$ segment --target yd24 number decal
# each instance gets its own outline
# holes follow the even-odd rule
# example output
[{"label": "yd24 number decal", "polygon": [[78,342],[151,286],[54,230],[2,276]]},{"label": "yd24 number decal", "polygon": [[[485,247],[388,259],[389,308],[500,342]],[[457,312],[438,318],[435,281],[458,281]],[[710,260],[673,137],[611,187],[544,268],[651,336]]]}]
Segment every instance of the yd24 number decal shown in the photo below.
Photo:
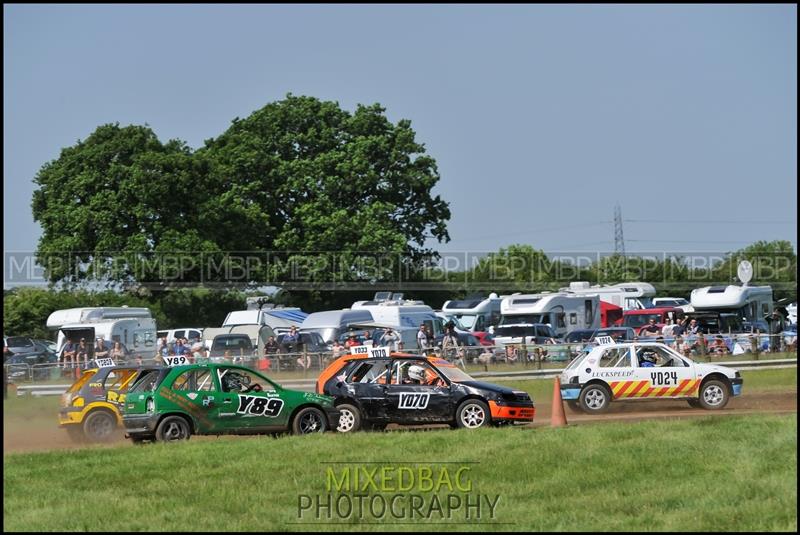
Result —
[{"label": "yd24 number decal", "polygon": [[677,386],[678,382],[678,376],[677,372],[651,372],[650,375],[651,379],[651,383],[655,386]]},{"label": "yd24 number decal", "polygon": [[237,411],[240,414],[250,414],[258,416],[273,417],[277,417],[280,413],[284,405],[284,401],[279,398],[268,398],[243,395],[239,395],[239,405]]}]

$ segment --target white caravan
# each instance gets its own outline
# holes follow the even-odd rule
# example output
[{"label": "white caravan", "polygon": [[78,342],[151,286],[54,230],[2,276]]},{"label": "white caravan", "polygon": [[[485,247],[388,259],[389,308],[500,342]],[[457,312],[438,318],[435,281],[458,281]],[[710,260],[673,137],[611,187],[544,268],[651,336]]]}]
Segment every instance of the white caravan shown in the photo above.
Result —
[{"label": "white caravan", "polygon": [[440,340],[444,334],[444,322],[431,307],[421,301],[405,300],[402,294],[389,294],[389,292],[377,292],[373,301],[360,301],[353,303],[351,310],[365,310],[371,313],[375,322],[391,326],[396,329],[408,329],[413,328],[418,329],[421,324],[430,327],[436,340]]},{"label": "white caravan", "polygon": [[563,337],[576,329],[596,329],[601,327],[599,299],[597,295],[575,295],[568,293],[553,293],[545,292],[537,294],[516,294],[504,298],[501,303],[501,309],[502,315],[499,327],[513,325],[549,324],[558,337]]},{"label": "white caravan", "polygon": [[771,286],[750,286],[746,285],[740,286],[733,285],[721,286],[711,286],[699,288],[692,291],[690,297],[691,304],[696,312],[708,311],[737,313],[742,319],[750,321],[762,320],[773,312],[773,294]]},{"label": "white caravan", "polygon": [[280,329],[287,329],[293,326],[299,327],[309,314],[296,307],[289,308],[277,307],[273,308],[252,309],[235,311],[228,313],[222,325],[224,327],[231,327],[241,325],[254,325],[269,326],[276,331]]},{"label": "white caravan", "polygon": [[58,310],[49,315],[46,325],[49,329],[58,330],[57,345],[59,356],[67,341],[79,342],[82,337],[90,347],[98,336],[114,342],[119,341],[134,355],[148,357],[154,355],[156,348],[156,324],[148,308],[124,307],[88,307]]},{"label": "white caravan", "polygon": [[597,285],[591,286],[588,281],[570,282],[569,287],[559,288],[559,292],[567,292],[578,296],[597,295],[600,300],[620,307],[624,310],[631,310],[652,308],[652,298],[657,294],[654,286],[648,283],[638,282],[629,282],[612,285]]},{"label": "white caravan", "polygon": [[473,332],[487,331],[490,326],[497,325],[500,319],[502,298],[495,293],[491,293],[487,298],[468,298],[461,300],[447,300],[442,307],[442,312],[449,320],[452,317],[466,330]]}]

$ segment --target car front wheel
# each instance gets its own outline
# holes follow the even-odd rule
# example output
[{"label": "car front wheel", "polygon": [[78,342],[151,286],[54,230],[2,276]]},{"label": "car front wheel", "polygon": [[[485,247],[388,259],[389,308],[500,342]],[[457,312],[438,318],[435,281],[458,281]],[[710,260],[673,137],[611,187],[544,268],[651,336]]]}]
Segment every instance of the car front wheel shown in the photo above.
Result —
[{"label": "car front wheel", "polygon": [[301,435],[319,432],[324,432],[326,429],[326,418],[322,411],[314,407],[306,407],[296,414],[292,424],[292,430],[295,435]]},{"label": "car front wheel", "polygon": [[156,432],[156,437],[158,441],[168,442],[184,440],[188,440],[191,435],[191,431],[188,422],[183,418],[179,416],[168,416],[161,421],[158,426]]},{"label": "car front wheel", "polygon": [[709,380],[702,385],[699,395],[699,403],[702,408],[709,410],[718,410],[723,408],[727,405],[729,398],[728,386],[719,380]]},{"label": "car front wheel", "polygon": [[491,423],[491,418],[488,405],[482,401],[475,399],[471,399],[462,403],[456,411],[456,423],[458,427],[472,429],[482,427]]},{"label": "car front wheel", "polygon": [[361,416],[358,408],[350,404],[343,404],[336,407],[340,412],[340,416],[337,428],[337,431],[341,433],[348,433],[358,431],[361,427]]},{"label": "car front wheel", "polygon": [[579,401],[580,407],[584,412],[591,414],[597,414],[606,412],[609,407],[611,399],[610,392],[604,386],[597,384],[593,384],[584,388],[581,393]]}]

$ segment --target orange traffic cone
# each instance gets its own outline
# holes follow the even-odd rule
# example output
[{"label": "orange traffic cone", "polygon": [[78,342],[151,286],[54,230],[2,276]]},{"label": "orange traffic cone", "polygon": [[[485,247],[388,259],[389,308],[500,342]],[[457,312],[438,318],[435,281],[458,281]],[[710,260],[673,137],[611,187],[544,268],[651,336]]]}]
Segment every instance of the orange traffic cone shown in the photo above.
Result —
[{"label": "orange traffic cone", "polygon": [[567,422],[563,405],[560,388],[560,381],[559,377],[555,377],[551,415],[551,427],[557,427],[566,426]]}]

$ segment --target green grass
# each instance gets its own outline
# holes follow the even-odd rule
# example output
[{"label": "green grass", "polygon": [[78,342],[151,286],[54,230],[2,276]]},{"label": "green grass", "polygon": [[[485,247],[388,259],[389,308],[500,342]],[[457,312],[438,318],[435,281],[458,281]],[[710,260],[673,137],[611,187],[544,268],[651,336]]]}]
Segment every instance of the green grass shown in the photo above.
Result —
[{"label": "green grass", "polygon": [[[797,530],[797,416],[759,416],[655,421],[560,428],[486,429],[471,432],[445,430],[270,438],[224,437],[177,444],[4,455],[4,529],[33,531],[72,530],[260,531],[271,530],[429,530],[433,521],[415,520],[408,524],[371,524],[356,526],[339,521],[322,526],[298,522],[298,495],[326,495],[326,461],[346,462],[365,467],[399,466],[395,463],[421,463],[438,471],[447,466],[451,474],[461,466],[468,466],[473,495],[499,496],[495,519],[485,517],[465,523],[463,510],[434,528],[438,530],[729,531]],[[430,501],[432,493],[414,491]],[[381,462],[377,465],[362,465],[366,461]],[[301,522],[317,521],[305,515]]]}]

